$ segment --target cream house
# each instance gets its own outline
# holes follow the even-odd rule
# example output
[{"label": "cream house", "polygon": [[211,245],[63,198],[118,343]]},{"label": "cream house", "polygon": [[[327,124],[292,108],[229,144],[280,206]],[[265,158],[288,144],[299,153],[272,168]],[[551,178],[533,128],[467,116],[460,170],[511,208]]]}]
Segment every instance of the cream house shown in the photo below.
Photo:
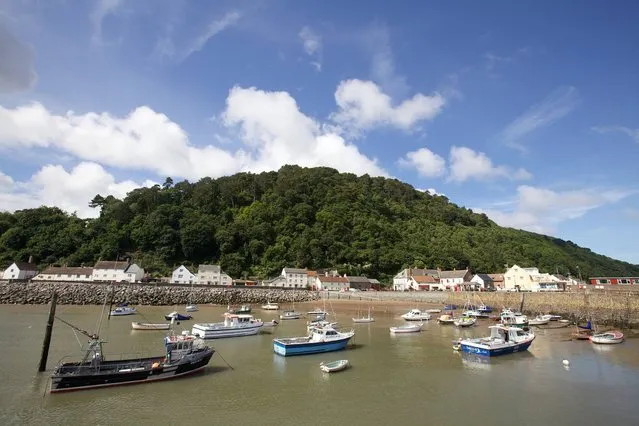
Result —
[{"label": "cream house", "polygon": [[14,262],[3,272],[2,279],[5,280],[27,280],[37,275],[37,267],[34,263],[24,262]]},{"label": "cream house", "polygon": [[196,280],[196,276],[187,269],[184,265],[180,265],[179,267],[174,270],[172,274],[171,283],[184,284],[193,284]]},{"label": "cream house", "polygon": [[215,285],[231,286],[233,282],[231,277],[223,271],[221,269],[220,265],[211,265],[203,264],[198,266],[198,270],[197,277],[195,282],[200,284]]},{"label": "cream house", "polygon": [[93,268],[89,267],[47,267],[32,279],[32,281],[53,281],[76,282],[88,282],[92,281],[93,272]]},{"label": "cream house", "polygon": [[348,278],[339,276],[331,276],[321,275],[316,278],[316,282],[315,287],[317,290],[336,291],[347,291],[350,287]]},{"label": "cream house", "polygon": [[529,291],[533,292],[546,291],[557,291],[562,290],[559,279],[547,273],[540,273],[537,267],[522,268],[517,265],[513,265],[504,275],[504,286],[507,291]]},{"label": "cream house", "polygon": [[436,282],[439,278],[439,271],[432,269],[406,268],[394,276],[393,281],[393,290],[398,291],[405,291],[410,289],[414,285],[416,285],[415,281],[411,278],[414,276],[429,276],[433,277]]},{"label": "cream house", "polygon": [[472,276],[471,272],[467,269],[463,270],[439,271],[439,288],[448,290],[449,289],[453,289],[465,283],[470,282]]}]

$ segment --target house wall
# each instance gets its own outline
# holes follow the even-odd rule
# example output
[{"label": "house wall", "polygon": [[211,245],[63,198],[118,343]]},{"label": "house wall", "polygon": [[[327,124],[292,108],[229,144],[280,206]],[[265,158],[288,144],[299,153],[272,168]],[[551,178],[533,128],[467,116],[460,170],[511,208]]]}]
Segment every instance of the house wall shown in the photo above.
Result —
[{"label": "house wall", "polygon": [[286,279],[285,280],[283,287],[292,288],[305,288],[308,283],[308,277],[306,273],[291,272],[286,270],[285,267],[282,272],[282,276]]},{"label": "house wall", "polygon": [[517,289],[525,291],[539,291],[539,282],[534,282],[532,277],[529,272],[515,265],[508,270],[504,275],[504,288],[507,290],[517,290]]},{"label": "house wall", "polygon": [[54,281],[77,282],[83,282],[92,281],[92,275],[90,274],[39,274],[32,279],[35,281]]},{"label": "house wall", "polygon": [[349,289],[349,282],[337,282],[321,281],[319,276],[316,281],[316,287],[318,290],[337,291],[345,291]]},{"label": "house wall", "polygon": [[104,269],[93,269],[92,281],[113,281],[117,282],[122,281],[129,281],[129,277],[122,270]]},{"label": "house wall", "polygon": [[408,290],[410,286],[410,278],[408,275],[408,269],[404,269],[396,275],[393,279],[393,290],[397,291],[401,291]]},{"label": "house wall", "polygon": [[16,280],[25,280],[33,277],[37,275],[37,271],[32,271],[20,270],[15,263],[11,264],[3,273],[2,279],[7,280],[13,279]]},{"label": "house wall", "polygon": [[172,276],[171,282],[181,284],[190,284],[195,282],[196,276],[189,271],[185,266],[181,265],[181,266],[177,268],[173,271]]},{"label": "house wall", "polygon": [[134,263],[129,266],[126,271],[129,277],[130,282],[137,282],[141,281],[144,276],[144,269],[138,266],[138,265]]}]

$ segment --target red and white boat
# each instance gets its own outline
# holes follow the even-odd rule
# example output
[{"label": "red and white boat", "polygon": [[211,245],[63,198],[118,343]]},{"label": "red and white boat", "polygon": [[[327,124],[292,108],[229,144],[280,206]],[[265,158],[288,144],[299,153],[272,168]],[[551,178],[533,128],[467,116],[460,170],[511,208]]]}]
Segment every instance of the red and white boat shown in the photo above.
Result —
[{"label": "red and white boat", "polygon": [[590,342],[598,344],[618,344],[623,342],[624,338],[624,334],[619,331],[611,331],[597,334],[590,336]]}]

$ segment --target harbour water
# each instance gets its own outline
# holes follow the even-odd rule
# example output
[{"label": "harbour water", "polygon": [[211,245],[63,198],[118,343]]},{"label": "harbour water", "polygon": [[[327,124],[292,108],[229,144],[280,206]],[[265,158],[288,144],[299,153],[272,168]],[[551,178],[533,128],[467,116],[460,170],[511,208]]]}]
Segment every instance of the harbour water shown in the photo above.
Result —
[{"label": "harbour water", "polygon": [[[399,316],[410,306],[376,306],[372,313],[375,323],[353,325],[351,319],[356,313],[357,305],[333,303],[341,327],[356,330],[354,341],[344,352],[285,358],[273,354],[272,337],[305,335],[306,320],[282,321],[272,332],[255,336],[207,341],[218,351],[204,373],[172,381],[52,395],[46,393],[50,371],[64,355],[80,356],[79,343],[87,340],[59,321],[55,323],[47,373],[36,373],[48,310],[47,306],[0,306],[0,340],[3,358],[0,367],[0,424],[91,424],[96,425],[127,424],[304,425],[354,425],[419,424],[438,425],[478,424],[487,425],[574,425],[593,424],[636,425],[638,416],[634,405],[639,398],[639,339],[632,338],[620,345],[598,346],[585,341],[570,341],[570,329],[536,329],[537,338],[528,352],[487,359],[452,352],[451,341],[459,337],[488,335],[488,319],[467,330],[438,325],[435,319],[425,323],[422,334],[391,336],[387,327],[405,323]],[[103,322],[101,336],[109,341],[105,346],[105,356],[124,352],[145,355],[163,354],[162,331],[131,331],[131,321],[159,322],[173,307],[139,307],[135,316],[115,317]],[[94,331],[102,306],[58,306],[58,316],[88,331]],[[319,370],[319,362],[349,358],[351,369],[330,375]],[[203,306],[194,314],[196,322],[219,321],[225,307]],[[276,318],[278,313],[257,310],[253,314],[266,321]],[[175,330],[189,329],[194,321],[183,321]],[[297,311],[308,312],[315,305],[295,305]],[[564,358],[571,362],[568,368],[562,364]]]}]

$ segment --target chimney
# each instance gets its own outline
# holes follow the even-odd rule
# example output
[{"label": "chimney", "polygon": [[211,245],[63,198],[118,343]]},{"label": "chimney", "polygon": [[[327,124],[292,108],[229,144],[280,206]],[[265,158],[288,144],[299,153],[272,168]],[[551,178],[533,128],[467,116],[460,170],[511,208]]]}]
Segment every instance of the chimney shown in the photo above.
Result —
[{"label": "chimney", "polygon": [[34,256],[30,255],[28,261],[29,264],[32,264],[33,262],[33,257]]}]

